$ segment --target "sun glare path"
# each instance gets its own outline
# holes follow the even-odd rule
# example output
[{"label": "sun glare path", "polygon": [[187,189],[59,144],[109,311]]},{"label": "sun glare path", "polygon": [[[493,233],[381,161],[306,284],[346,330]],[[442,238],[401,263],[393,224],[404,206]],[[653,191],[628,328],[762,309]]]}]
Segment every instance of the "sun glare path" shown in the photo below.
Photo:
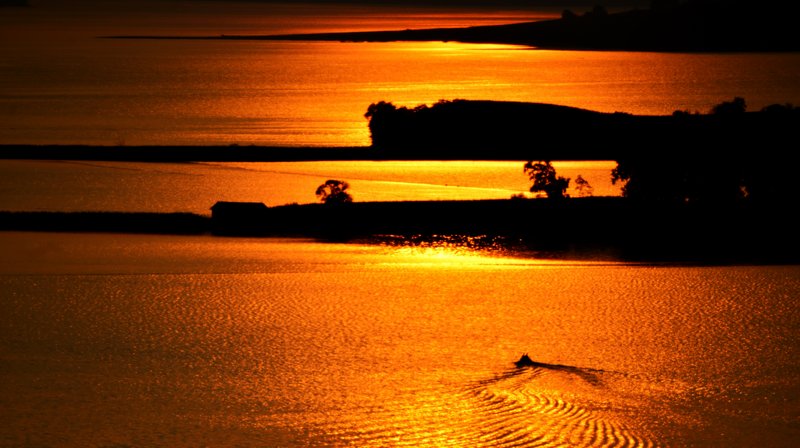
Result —
[{"label": "sun glare path", "polygon": [[378,242],[388,250],[392,258],[387,264],[405,264],[447,268],[460,267],[493,269],[497,268],[564,267],[594,266],[603,265],[622,265],[626,263],[613,260],[586,260],[574,258],[539,254],[515,247],[514,242],[484,235],[475,236],[455,235],[438,235],[430,237],[414,236],[410,237],[392,236],[382,236]]}]

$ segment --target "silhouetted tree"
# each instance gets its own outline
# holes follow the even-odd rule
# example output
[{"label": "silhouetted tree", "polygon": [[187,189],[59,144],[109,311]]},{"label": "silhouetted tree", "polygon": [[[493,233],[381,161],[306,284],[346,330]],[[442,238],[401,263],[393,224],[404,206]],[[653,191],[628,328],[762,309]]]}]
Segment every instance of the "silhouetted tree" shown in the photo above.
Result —
[{"label": "silhouetted tree", "polygon": [[398,108],[390,102],[381,101],[379,102],[370,104],[365,114],[365,118],[370,119],[374,117],[379,117],[384,114],[395,112]]},{"label": "silhouetted tree", "polygon": [[772,114],[785,114],[799,110],[790,103],[785,104],[773,104],[762,108],[761,112]]},{"label": "silhouetted tree", "polygon": [[715,115],[729,115],[740,114],[746,112],[746,103],[744,99],[740,97],[736,97],[731,101],[727,101],[716,105],[711,109],[711,113]]},{"label": "silhouetted tree", "polygon": [[550,161],[528,161],[524,166],[524,171],[533,183],[529,191],[536,193],[543,192],[551,199],[560,199],[567,197],[566,192],[569,185],[570,179],[559,176],[557,176],[556,171]]},{"label": "silhouetted tree", "polygon": [[369,120],[368,126],[370,130],[373,147],[379,147],[402,144],[405,139],[413,138],[415,123],[415,114],[429,110],[428,106],[423,104],[411,109],[404,107],[398,107],[390,102],[380,101],[369,106],[364,116]]},{"label": "silhouetted tree", "polygon": [[687,198],[685,180],[685,170],[689,165],[687,161],[674,162],[644,156],[646,157],[635,157],[618,160],[617,166],[612,170],[611,175],[612,184],[622,183],[621,192],[624,197],[639,200],[679,202],[685,202]]},{"label": "silhouetted tree", "polygon": [[622,196],[639,200],[676,203],[730,205],[776,204],[781,201],[796,203],[795,168],[800,155],[789,142],[800,117],[800,110],[788,104],[767,106],[759,112],[746,113],[747,105],[743,98],[737,97],[713,107],[709,115],[691,114],[687,111],[675,111],[672,118],[672,128],[684,141],[670,140],[655,152],[621,153],[617,159],[617,167],[612,170],[611,183],[623,182]]},{"label": "silhouetted tree", "polygon": [[629,195],[626,190],[627,184],[630,179],[630,174],[626,168],[627,165],[623,163],[618,161],[616,167],[612,169],[611,174],[611,179],[612,185],[616,185],[619,182],[625,184],[621,186],[621,192],[623,196],[628,197]]},{"label": "silhouetted tree", "polygon": [[370,130],[371,138],[374,146],[378,146],[387,138],[387,134],[390,132],[389,128],[393,121],[396,121],[396,117],[398,109],[395,105],[390,102],[379,101],[381,102],[370,104],[365,115],[369,122],[368,126]]},{"label": "silhouetted tree", "polygon": [[687,109],[683,109],[685,110],[677,110],[673,111],[672,116],[672,117],[681,118],[685,118],[700,115],[699,111],[692,112]]},{"label": "silhouetted tree", "polygon": [[316,195],[320,201],[326,204],[339,204],[352,202],[352,197],[346,190],[350,187],[347,182],[339,180],[328,180],[316,188]]},{"label": "silhouetted tree", "polygon": [[578,197],[586,197],[593,196],[593,188],[588,181],[584,179],[581,175],[578,175],[575,180],[575,189]]},{"label": "silhouetted tree", "polygon": [[612,170],[612,183],[623,182],[622,193],[624,197],[641,200],[678,203],[729,204],[752,196],[751,186],[753,179],[765,177],[757,163],[733,156],[725,159],[703,157],[666,159],[654,157],[641,157],[628,158],[618,161],[617,167]]}]

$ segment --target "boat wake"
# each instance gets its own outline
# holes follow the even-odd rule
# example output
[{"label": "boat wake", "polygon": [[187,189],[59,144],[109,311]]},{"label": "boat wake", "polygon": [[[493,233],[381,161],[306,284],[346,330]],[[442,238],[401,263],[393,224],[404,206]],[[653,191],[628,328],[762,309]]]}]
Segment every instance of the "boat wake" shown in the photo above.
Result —
[{"label": "boat wake", "polygon": [[457,387],[416,391],[405,399],[390,403],[359,417],[338,422],[326,429],[326,438],[333,437],[335,445],[378,446],[470,446],[503,447],[646,447],[656,446],[648,438],[625,424],[619,416],[624,413],[614,409],[613,400],[604,396],[606,392],[603,377],[607,372],[568,366],[536,363],[537,365],[511,369],[487,378],[479,379]]}]

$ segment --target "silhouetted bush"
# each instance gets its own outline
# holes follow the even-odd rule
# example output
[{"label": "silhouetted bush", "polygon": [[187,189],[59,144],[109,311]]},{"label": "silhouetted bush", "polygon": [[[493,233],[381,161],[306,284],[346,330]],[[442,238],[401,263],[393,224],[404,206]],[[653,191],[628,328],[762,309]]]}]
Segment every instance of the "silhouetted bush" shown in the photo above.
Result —
[{"label": "silhouetted bush", "polygon": [[623,182],[622,193],[625,197],[640,200],[681,203],[731,203],[743,198],[742,193],[743,184],[742,167],[736,160],[723,160],[699,158],[693,159],[679,157],[669,158],[652,158],[643,157],[620,160],[612,173],[612,183]]},{"label": "silhouetted bush", "polygon": [[785,104],[774,104],[764,107],[761,111],[765,113],[777,115],[783,115],[793,113],[795,113],[799,110],[790,103]]},{"label": "silhouetted bush", "polygon": [[562,199],[567,197],[566,191],[569,186],[570,179],[558,176],[550,161],[537,161],[539,162],[528,161],[524,166],[524,171],[533,183],[529,190],[534,193],[544,192],[549,199]]},{"label": "silhouetted bush", "polygon": [[731,101],[723,102],[714,106],[711,110],[712,115],[730,115],[741,114],[745,113],[747,108],[746,103],[744,99],[740,97],[736,97]]},{"label": "silhouetted bush", "polygon": [[352,197],[346,190],[350,187],[347,182],[339,180],[327,180],[326,182],[317,187],[315,194],[320,201],[326,204],[340,204],[352,202]]}]

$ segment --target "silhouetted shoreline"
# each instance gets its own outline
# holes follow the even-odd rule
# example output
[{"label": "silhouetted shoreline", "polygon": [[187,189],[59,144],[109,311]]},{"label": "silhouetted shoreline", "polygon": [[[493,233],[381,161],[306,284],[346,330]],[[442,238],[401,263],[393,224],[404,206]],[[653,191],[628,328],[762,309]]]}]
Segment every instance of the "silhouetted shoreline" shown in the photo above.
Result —
[{"label": "silhouetted shoreline", "polygon": [[322,204],[288,205],[267,208],[264,213],[225,219],[189,213],[59,212],[0,212],[0,231],[85,232],[102,232],[267,237],[308,237],[331,241],[384,242],[399,238],[404,241],[435,240],[444,236],[484,237],[516,249],[523,248],[528,251],[584,257],[595,255],[626,261],[660,262],[745,263],[800,263],[800,241],[795,236],[791,208],[758,205],[702,206],[637,202],[622,198],[598,197],[561,200],[529,199],[454,201],[369,202],[331,205]]},{"label": "silhouetted shoreline", "polygon": [[718,106],[741,108],[733,112],[702,114],[679,110],[670,115],[638,115],[622,112],[608,113],[560,105],[540,103],[457,99],[441,101],[431,106],[399,107],[383,101],[369,105],[366,113],[372,146],[348,147],[285,147],[249,145],[209,146],[100,146],[78,145],[0,145],[0,159],[136,161],[147,162],[181,162],[204,161],[227,162],[401,160],[476,160],[499,161],[552,160],[576,161],[587,160],[619,160],[633,155],[655,157],[725,158],[733,154],[770,156],[792,161],[799,157],[795,151],[787,151],[784,142],[793,141],[800,124],[800,109],[789,105],[774,104],[756,112],[746,112],[744,100],[723,103]]},{"label": "silhouetted shoreline", "polygon": [[210,233],[211,228],[210,217],[191,213],[108,212],[92,212],[0,211],[0,231],[76,232],[109,233],[177,234],[182,235],[197,235]]},{"label": "silhouetted shoreline", "polygon": [[[448,144],[438,150],[423,144],[406,146],[397,150],[369,146],[361,147],[290,147],[248,146],[235,147],[223,146],[125,146],[61,145],[0,145],[0,160],[52,160],[167,163],[210,162],[301,162],[324,161],[521,161],[533,159],[543,159],[567,161],[612,160],[617,152],[612,150],[577,148],[558,148],[541,146],[534,148],[514,146],[499,149],[494,145],[485,149],[464,147],[459,151],[452,151]],[[389,145],[395,149],[399,145]]]},{"label": "silhouetted shoreline", "polygon": [[[470,158],[490,154],[494,157],[512,160],[616,160],[633,155],[655,157],[727,157],[733,152],[748,154],[756,151],[763,157],[766,150],[786,157],[795,155],[784,150],[784,142],[792,140],[800,123],[800,110],[788,105],[772,105],[759,112],[746,112],[744,100],[735,98],[734,102],[721,104],[723,112],[705,114],[677,111],[670,115],[638,115],[622,112],[608,113],[553,104],[521,102],[464,100],[443,100],[431,106],[397,107],[391,103],[381,102],[370,105],[367,114],[373,146],[395,156],[424,157],[432,152],[442,157]],[[725,107],[737,106],[736,111],[726,112]]]},{"label": "silhouetted shoreline", "polygon": [[776,263],[800,261],[800,242],[794,227],[794,173],[800,153],[785,144],[794,140],[800,117],[800,110],[790,105],[771,105],[758,112],[747,112],[742,97],[715,106],[710,115],[678,111],[668,116],[639,116],[623,113],[606,113],[549,104],[454,100],[410,109],[383,102],[371,105],[366,113],[373,142],[372,147],[308,148],[242,146],[175,147],[153,146],[131,147],[48,146],[9,145],[0,147],[0,159],[33,159],[165,162],[219,161],[416,160],[614,160],[619,163],[612,175],[625,182],[623,199],[609,197],[536,200],[520,199],[472,201],[391,202],[289,205],[268,208],[261,204],[231,203],[219,209],[233,212],[211,217],[195,214],[0,212],[0,230],[115,232],[311,237],[343,241],[392,235],[435,237],[439,235],[485,235],[502,237],[536,251],[560,253],[613,253],[623,260]]},{"label": "silhouetted shoreline", "polygon": [[455,152],[447,145],[438,150],[427,145],[411,145],[398,150],[389,150],[372,146],[356,147],[297,147],[247,146],[199,146],[195,145],[173,146],[105,146],[83,145],[0,145],[0,160],[51,160],[174,163],[201,162],[300,162],[323,161],[520,161],[532,159],[546,159],[567,161],[612,160],[616,151],[593,150],[589,151],[579,148],[561,148],[555,152],[552,147],[527,148],[515,146],[499,149],[494,146],[485,149],[465,148],[461,151]]},{"label": "silhouetted shoreline", "polygon": [[550,148],[527,148],[511,147],[500,150],[493,147],[486,150],[468,150],[453,152],[447,147],[434,151],[426,145],[420,147],[410,146],[396,152],[370,146],[358,147],[311,147],[233,146],[199,146],[195,145],[167,146],[105,146],[83,145],[0,145],[0,160],[51,160],[166,163],[210,162],[300,162],[323,161],[455,161],[460,160],[483,161],[522,161],[530,159],[547,159],[567,161],[612,160],[614,151],[573,151],[563,148],[555,152]]},{"label": "silhouetted shoreline", "polygon": [[463,28],[444,28],[386,31],[320,33],[280,35],[228,35],[212,36],[124,35],[103,37],[125,39],[269,40],[368,42],[429,41],[522,45],[545,49],[578,50],[607,50],[673,52],[751,52],[800,51],[800,39],[795,32],[798,7],[791,2],[731,0],[654,1],[655,8],[609,13],[601,6],[580,15],[568,10],[559,19],[501,25],[478,26]]}]

